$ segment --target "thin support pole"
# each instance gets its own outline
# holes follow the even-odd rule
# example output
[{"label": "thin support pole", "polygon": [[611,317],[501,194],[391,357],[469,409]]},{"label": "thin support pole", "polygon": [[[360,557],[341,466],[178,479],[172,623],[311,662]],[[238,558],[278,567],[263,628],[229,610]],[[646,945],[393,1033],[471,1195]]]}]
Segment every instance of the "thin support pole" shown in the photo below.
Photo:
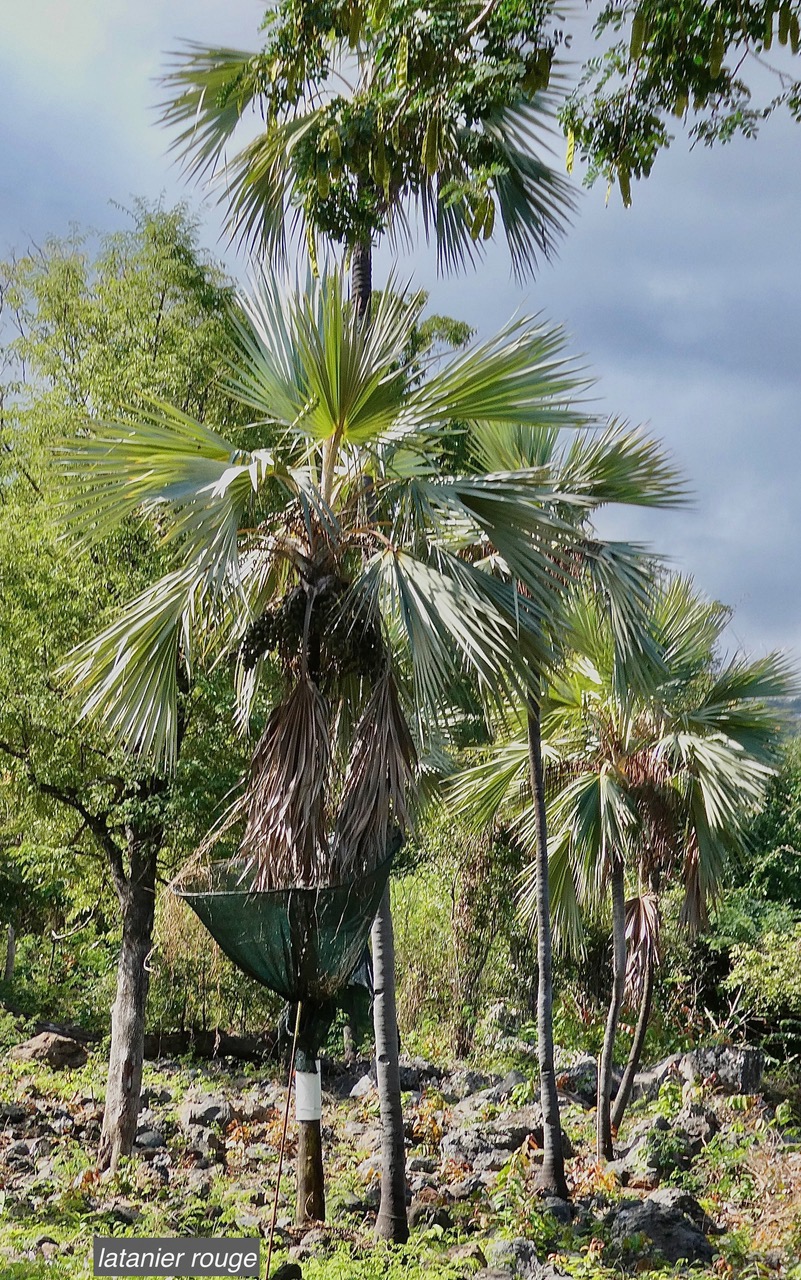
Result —
[{"label": "thin support pole", "polygon": [[289,1117],[293,1076],[300,1024],[302,1007],[302,1002],[298,1001],[290,1063],[282,1134],[279,1155],[279,1160],[275,1192],[269,1238],[267,1260],[265,1274],[265,1280],[269,1280],[270,1268],[272,1256],[279,1200],[280,1187]]}]

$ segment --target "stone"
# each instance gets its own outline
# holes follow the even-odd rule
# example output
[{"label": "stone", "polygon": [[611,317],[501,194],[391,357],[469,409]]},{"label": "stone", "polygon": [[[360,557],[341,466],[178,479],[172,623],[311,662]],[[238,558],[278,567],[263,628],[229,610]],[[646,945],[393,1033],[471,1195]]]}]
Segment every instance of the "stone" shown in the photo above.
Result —
[{"label": "stone", "polygon": [[516,1069],[511,1069],[503,1078],[498,1087],[498,1092],[500,1100],[505,1099],[517,1086],[528,1083],[531,1077]]},{"label": "stone", "polygon": [[331,1236],[325,1228],[317,1227],[307,1231],[297,1245],[289,1250],[289,1258],[297,1263],[319,1255],[331,1246]]},{"label": "stone", "polygon": [[146,1086],[142,1089],[141,1096],[141,1104],[143,1108],[149,1107],[154,1104],[165,1104],[170,1103],[173,1099],[173,1095],[167,1088],[156,1086]]},{"label": "stone", "polygon": [[188,1127],[187,1134],[188,1144],[187,1151],[208,1159],[224,1161],[225,1157],[225,1143],[219,1136],[209,1129],[202,1126],[193,1126]]},{"label": "stone", "polygon": [[452,1247],[446,1255],[449,1260],[458,1263],[475,1262],[479,1268],[486,1268],[487,1260],[481,1246],[476,1242],[469,1242]]},{"label": "stone", "polygon": [[438,1087],[444,1075],[443,1070],[422,1057],[412,1056],[402,1053],[399,1058],[399,1068],[400,1084],[402,1092],[415,1092],[432,1085]]},{"label": "stone", "polygon": [[193,1194],[205,1199],[211,1190],[213,1180],[211,1175],[204,1170],[195,1168],[190,1170],[186,1176],[186,1183],[188,1191]]},{"label": "stone", "polygon": [[146,1130],[148,1129],[137,1132],[135,1145],[140,1148],[147,1150],[155,1150],[166,1147],[166,1143],[163,1135],[155,1130]]},{"label": "stone", "polygon": [[453,1225],[451,1215],[447,1207],[430,1200],[414,1196],[408,1210],[408,1221],[410,1229],[425,1228],[435,1226],[448,1229]]},{"label": "stone", "polygon": [[621,1245],[634,1236],[643,1235],[650,1243],[654,1251],[666,1262],[711,1263],[715,1252],[703,1232],[692,1219],[675,1207],[649,1197],[642,1201],[625,1204],[615,1212],[611,1227],[611,1240]]},{"label": "stone", "polygon": [[714,1111],[698,1102],[690,1102],[684,1105],[673,1121],[673,1129],[685,1137],[688,1156],[694,1159],[719,1130],[720,1124]]},{"label": "stone", "polygon": [[230,1123],[234,1115],[230,1102],[222,1096],[205,1095],[200,1097],[187,1099],[180,1107],[178,1111],[179,1124],[186,1131],[199,1126],[208,1128],[213,1125],[219,1125],[224,1127]]},{"label": "stone", "polygon": [[445,1191],[452,1200],[459,1201],[469,1199],[472,1195],[481,1190],[484,1184],[481,1177],[477,1174],[472,1174],[465,1178],[451,1183],[445,1187]]},{"label": "stone", "polygon": [[680,1065],[685,1055],[678,1052],[667,1057],[648,1069],[635,1073],[631,1096],[632,1100],[643,1098],[650,1100],[655,1100],[666,1081],[679,1075]]},{"label": "stone", "polygon": [[666,1210],[676,1211],[685,1215],[705,1234],[721,1234],[723,1229],[718,1227],[695,1198],[691,1194],[676,1187],[668,1186],[654,1191],[649,1195],[648,1200],[651,1204],[655,1204]]},{"label": "stone", "polygon": [[695,1049],[681,1059],[680,1072],[683,1077],[693,1083],[697,1081],[705,1082],[728,1093],[749,1095],[758,1093],[761,1087],[764,1057],[760,1050],[749,1046],[714,1045]]},{"label": "stone", "polygon": [[461,1101],[499,1082],[498,1078],[493,1079],[480,1072],[465,1068],[458,1068],[442,1080],[441,1087],[443,1093],[447,1098],[451,1098]]},{"label": "stone", "polygon": [[481,1276],[497,1275],[505,1277],[515,1277],[521,1280],[563,1280],[564,1273],[549,1263],[540,1263],[537,1247],[534,1243],[524,1238],[509,1240],[495,1238],[487,1243],[485,1249],[489,1269],[487,1273],[480,1272],[476,1273],[476,1280]]},{"label": "stone", "polygon": [[556,1082],[559,1089],[575,1098],[584,1106],[588,1108],[596,1105],[598,1072],[596,1059],[588,1054],[575,1059],[571,1064],[564,1067],[557,1066],[557,1075]]},{"label": "stone", "polygon": [[53,1032],[43,1032],[38,1035],[11,1049],[8,1055],[10,1059],[18,1061],[37,1061],[44,1062],[56,1069],[84,1067],[88,1059],[88,1052],[83,1044],[66,1036]]},{"label": "stone", "polygon": [[431,1174],[435,1172],[438,1166],[438,1162],[434,1159],[430,1157],[418,1157],[411,1157],[407,1162],[407,1171],[410,1173],[422,1173]]},{"label": "stone", "polygon": [[27,1114],[25,1108],[13,1102],[0,1102],[0,1122],[14,1124],[25,1119]]},{"label": "stone", "polygon": [[574,1215],[574,1207],[569,1201],[557,1196],[547,1196],[543,1201],[543,1209],[547,1211],[560,1225],[568,1225],[573,1221]]},{"label": "stone", "polygon": [[376,1082],[369,1073],[362,1076],[350,1090],[350,1097],[357,1098],[363,1097],[376,1088]]}]

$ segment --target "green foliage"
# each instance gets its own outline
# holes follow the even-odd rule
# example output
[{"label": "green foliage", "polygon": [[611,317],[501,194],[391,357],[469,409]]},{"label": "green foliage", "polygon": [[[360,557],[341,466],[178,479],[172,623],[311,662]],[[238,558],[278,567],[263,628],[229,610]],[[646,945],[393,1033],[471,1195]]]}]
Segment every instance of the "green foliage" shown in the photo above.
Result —
[{"label": "green foliage", "polygon": [[[568,185],[544,163],[548,85],[555,37],[545,35],[547,7],[506,0],[486,6],[471,22],[462,3],[452,0],[424,9],[405,0],[351,0],[343,4],[283,0],[266,12],[264,48],[256,54],[191,45],[173,57],[162,118],[178,130],[175,145],[194,175],[225,169],[233,232],[276,255],[284,253],[286,230],[305,222],[313,264],[315,235],[348,245],[367,244],[384,232],[407,238],[409,205],[419,209],[426,231],[436,238],[442,263],[449,267],[474,257],[497,224],[503,224],[516,272],[523,273],[550,252],[572,205]],[[254,107],[266,124],[258,136],[231,157],[227,147],[244,113]]]},{"label": "green foliage", "polygon": [[[622,3],[607,1],[600,9],[593,30],[601,49],[586,62],[579,80],[560,115],[572,147],[577,147],[588,164],[587,177],[590,182],[600,175],[619,184],[624,205],[631,202],[631,179],[648,176],[659,152],[669,147],[680,121],[686,121],[690,139],[708,144],[727,141],[736,134],[754,137],[762,120],[782,106],[796,119],[801,118],[801,81],[789,58],[768,54],[775,34],[794,56],[800,51],[798,0],[747,0],[743,3],[727,0],[626,0]],[[771,95],[766,68],[773,74],[775,93]]]}]

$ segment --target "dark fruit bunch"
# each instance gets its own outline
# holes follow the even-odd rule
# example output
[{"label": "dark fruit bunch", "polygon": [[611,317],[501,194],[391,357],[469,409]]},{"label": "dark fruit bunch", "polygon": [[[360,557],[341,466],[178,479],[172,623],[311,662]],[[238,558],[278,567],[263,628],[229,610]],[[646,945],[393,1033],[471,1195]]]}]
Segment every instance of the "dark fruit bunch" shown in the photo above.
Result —
[{"label": "dark fruit bunch", "polygon": [[[380,628],[374,620],[349,611],[347,599],[348,585],[332,576],[318,587],[312,598],[308,627],[307,661],[310,674],[317,681],[354,674],[374,680],[379,676],[383,659],[383,646]],[[297,586],[287,593],[277,605],[263,614],[251,624],[241,643],[241,657],[246,670],[251,670],[262,655],[276,650],[283,666],[291,666],[301,655],[309,596],[304,586]]]},{"label": "dark fruit bunch", "polygon": [[259,658],[264,654],[274,649],[276,645],[276,620],[274,611],[268,610],[253,622],[246,632],[241,642],[240,651],[244,668],[249,671],[255,666]]}]

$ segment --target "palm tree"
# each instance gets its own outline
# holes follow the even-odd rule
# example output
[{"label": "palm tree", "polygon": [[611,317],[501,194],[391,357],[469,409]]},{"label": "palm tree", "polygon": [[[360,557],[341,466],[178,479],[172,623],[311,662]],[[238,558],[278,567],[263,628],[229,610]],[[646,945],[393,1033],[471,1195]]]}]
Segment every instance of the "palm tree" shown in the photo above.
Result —
[{"label": "palm tree", "polygon": [[[394,829],[407,827],[414,761],[449,724],[453,686],[468,679],[488,707],[508,701],[547,660],[548,623],[576,551],[575,522],[567,513],[645,483],[664,495],[674,482],[657,448],[618,431],[578,437],[561,480],[530,453],[493,471],[480,462],[497,449],[503,430],[541,441],[586,420],[571,402],[580,379],[564,355],[562,334],[521,319],[499,335],[424,372],[404,367],[403,354],[419,314],[420,301],[382,293],[368,326],[344,299],[342,277],[338,274],[287,296],[265,277],[247,307],[230,360],[229,389],[254,413],[253,425],[236,442],[165,404],[136,423],[109,424],[73,441],[64,458],[73,489],[72,519],[87,538],[100,536],[140,509],[158,519],[174,567],[132,602],[115,622],[72,654],[69,669],[84,710],[129,750],[168,772],[175,765],[179,700],[177,672],[235,654],[240,722],[246,725],[261,673],[271,664],[281,671],[285,693],[267,720],[241,806],[255,883],[268,886],[276,877],[319,878],[346,849],[355,875],[385,852]],[[597,543],[592,551],[599,573],[624,608],[626,588],[611,568],[628,564],[627,551]],[[443,471],[454,450],[453,417],[461,423],[473,469]],[[404,1232],[403,1148],[395,1154],[397,1210],[388,1227]]]},{"label": "palm tree", "polygon": [[[515,273],[521,277],[552,252],[574,204],[568,183],[541,159],[555,102],[547,92],[554,46],[545,37],[543,13],[533,7],[499,15],[495,6],[452,0],[422,12],[392,0],[312,7],[293,0],[282,0],[266,15],[267,40],[260,54],[190,45],[177,55],[166,82],[163,122],[178,130],[175,146],[191,175],[221,179],[231,233],[250,249],[282,263],[292,231],[305,236],[312,267],[317,270],[317,235],[344,246],[351,263],[351,293],[359,316],[370,318],[373,244],[385,232],[393,242],[410,241],[410,206],[421,215],[426,236],[436,239],[439,265],[452,269],[476,258],[498,222],[503,225]],[[393,971],[385,967],[395,952],[388,889],[373,928],[376,1056],[384,1150],[379,1234],[405,1239],[405,1206],[398,1170],[403,1149]],[[257,135],[229,154],[242,121],[254,113],[260,122]]]},{"label": "palm tree", "polygon": [[[555,586],[547,629],[549,648],[546,660],[531,668],[526,700],[507,713],[502,723],[500,746],[485,762],[463,773],[453,789],[454,800],[482,827],[493,821],[512,787],[524,786],[526,822],[524,836],[533,852],[531,884],[531,917],[536,923],[538,962],[538,1050],[544,1129],[544,1158],[539,1180],[544,1190],[562,1196],[567,1194],[554,1060],[552,1009],[551,898],[542,733],[542,700],[550,675],[560,667],[570,643],[571,601],[582,582],[603,602],[603,610],[629,679],[641,679],[657,659],[644,624],[650,597],[650,566],[638,548],[599,542],[589,521],[593,511],[609,502],[667,506],[682,501],[682,491],[674,473],[663,462],[655,468],[653,456],[637,455],[636,438],[612,428],[605,436],[577,436],[564,451],[555,433],[536,438],[500,427],[489,432],[482,457],[491,465],[520,465],[524,457],[540,466],[557,490],[572,488],[584,493],[584,502],[568,509],[555,499],[555,510],[574,527],[568,561],[563,546],[551,548]],[[509,736],[510,715],[518,730]],[[584,483],[585,472],[593,476],[592,485]]]},{"label": "palm tree", "polygon": [[[598,1082],[597,1143],[599,1156],[613,1157],[613,1130],[622,1120],[647,1027],[658,948],[658,888],[663,878],[681,874],[685,883],[684,922],[696,929],[705,919],[707,901],[721,882],[728,859],[742,847],[745,820],[764,792],[780,721],[774,700],[786,697],[794,685],[787,663],[775,655],[750,663],[738,657],[720,666],[715,648],[728,618],[727,610],[698,596],[689,580],[674,576],[661,584],[653,600],[650,634],[660,661],[651,665],[647,682],[627,680],[611,630],[596,598],[583,591],[575,600],[569,620],[573,649],[563,670],[552,677],[543,708],[543,724],[553,775],[549,808],[556,936],[565,947],[581,947],[581,909],[597,912],[609,889],[611,899],[613,980]],[[611,1105],[614,1042],[626,988],[641,995],[641,1009],[629,1063],[612,1112]],[[536,877],[532,870],[523,885],[523,913],[535,917]],[[636,881],[637,892],[626,902],[626,873]],[[507,793],[521,795],[519,780],[507,778]],[[523,811],[521,831],[529,830],[534,820]]]},{"label": "palm tree", "polygon": [[[396,0],[315,6],[281,0],[267,13],[265,46],[257,53],[189,44],[176,54],[165,80],[164,123],[177,131],[174,146],[191,176],[219,180],[232,235],[275,262],[284,258],[293,232],[306,239],[313,260],[317,235],[345,246],[352,257],[353,295],[362,314],[369,305],[372,245],[386,232],[393,243],[411,243],[409,212],[418,211],[426,236],[435,238],[440,265],[450,270],[476,258],[497,225],[503,227],[515,272],[523,276],[553,251],[573,206],[570,185],[543,160],[555,98],[547,92],[554,44],[546,35],[543,14],[533,6],[512,13],[499,6],[448,0],[422,12]],[[256,136],[244,140],[240,126],[251,117],[258,122]]]}]

